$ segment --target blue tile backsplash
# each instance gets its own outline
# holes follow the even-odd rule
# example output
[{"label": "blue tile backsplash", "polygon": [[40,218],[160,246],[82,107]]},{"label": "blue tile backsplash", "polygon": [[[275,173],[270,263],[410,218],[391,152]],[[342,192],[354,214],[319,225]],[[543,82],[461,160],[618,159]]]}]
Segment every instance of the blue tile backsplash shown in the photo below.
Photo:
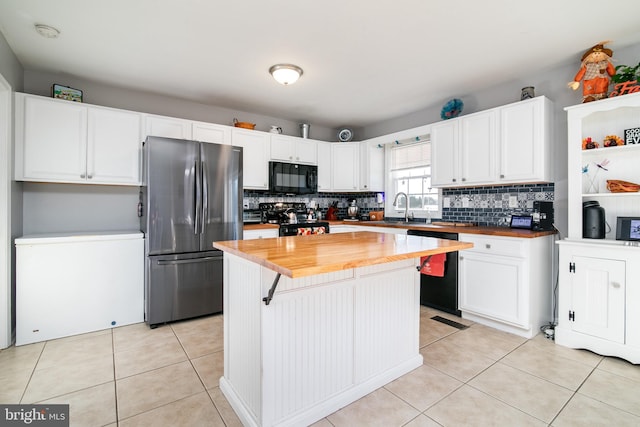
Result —
[{"label": "blue tile backsplash", "polygon": [[[442,194],[443,202],[442,221],[453,222],[473,222],[479,225],[490,226],[508,226],[512,214],[532,213],[533,201],[554,201],[554,183],[546,184],[532,184],[443,189]],[[339,218],[345,217],[349,200],[356,199],[360,215],[365,215],[374,210],[381,210],[385,208],[376,202],[377,193],[373,192],[355,193],[320,193],[302,196],[287,196],[258,191],[245,190],[243,204],[245,209],[257,208],[260,202],[302,202],[308,204],[312,200],[316,202],[319,210],[324,213],[330,204],[337,200]],[[517,203],[517,207],[510,207],[511,198]],[[417,222],[425,219],[416,219]]]},{"label": "blue tile backsplash", "polygon": [[[531,213],[533,209],[533,202],[537,200],[542,201],[554,201],[554,183],[546,184],[529,184],[505,186],[476,187],[470,188],[444,189],[442,193],[443,205],[442,220],[449,222],[471,222],[486,226],[508,226],[511,214]],[[518,207],[510,207],[510,201],[513,197]]]}]

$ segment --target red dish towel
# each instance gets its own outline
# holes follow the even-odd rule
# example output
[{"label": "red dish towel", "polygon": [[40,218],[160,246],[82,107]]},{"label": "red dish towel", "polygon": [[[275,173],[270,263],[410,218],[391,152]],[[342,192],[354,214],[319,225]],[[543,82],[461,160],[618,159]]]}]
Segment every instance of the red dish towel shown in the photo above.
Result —
[{"label": "red dish towel", "polygon": [[440,277],[444,277],[444,266],[446,259],[446,253],[441,253],[432,255],[428,262],[425,265],[425,260],[429,257],[421,257],[420,261],[420,265],[424,265],[420,271],[421,275],[422,274]]}]

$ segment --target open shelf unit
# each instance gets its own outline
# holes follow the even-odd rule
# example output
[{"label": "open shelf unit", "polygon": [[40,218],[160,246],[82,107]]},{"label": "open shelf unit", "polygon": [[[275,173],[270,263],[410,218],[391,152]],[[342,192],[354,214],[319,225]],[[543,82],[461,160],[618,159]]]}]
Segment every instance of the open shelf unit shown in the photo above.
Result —
[{"label": "open shelf unit", "polygon": [[[607,135],[616,135],[623,139],[625,129],[640,128],[640,93],[567,107],[568,117],[568,209],[569,221],[568,238],[573,239],[582,239],[582,202],[596,200],[605,210],[605,217],[611,231],[606,234],[605,240],[615,240],[616,216],[640,216],[640,192],[626,193],[613,193],[606,189],[606,180],[623,180],[640,184],[640,144],[626,145],[611,147],[603,147],[603,141]],[[600,148],[586,150],[582,150],[582,140],[588,137],[600,144]],[[598,164],[603,165],[605,169],[598,168]]]}]

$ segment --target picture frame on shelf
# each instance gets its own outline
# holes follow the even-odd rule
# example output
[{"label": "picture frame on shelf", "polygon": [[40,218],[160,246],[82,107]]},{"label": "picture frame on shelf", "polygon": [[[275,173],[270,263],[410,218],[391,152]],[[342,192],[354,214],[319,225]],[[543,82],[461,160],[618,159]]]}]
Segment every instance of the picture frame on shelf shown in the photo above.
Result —
[{"label": "picture frame on shelf", "polygon": [[75,102],[83,102],[83,91],[81,90],[57,84],[53,84],[51,90],[51,97],[53,98],[62,99]]},{"label": "picture frame on shelf", "polygon": [[638,128],[625,129],[624,132],[624,142],[626,145],[635,144],[640,144],[640,127],[636,127]]}]

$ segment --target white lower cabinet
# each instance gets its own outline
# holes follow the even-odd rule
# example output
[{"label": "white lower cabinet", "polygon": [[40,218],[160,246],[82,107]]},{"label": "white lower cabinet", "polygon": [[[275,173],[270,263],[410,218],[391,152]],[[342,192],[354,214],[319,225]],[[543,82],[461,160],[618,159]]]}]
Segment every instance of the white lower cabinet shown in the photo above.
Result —
[{"label": "white lower cabinet", "polygon": [[585,348],[600,354],[620,357],[635,363],[640,363],[640,314],[638,310],[640,303],[640,288],[635,286],[640,275],[640,248],[604,243],[587,243],[576,241],[560,241],[559,272],[559,301],[558,324],[556,328],[556,343],[573,348]]},{"label": "white lower cabinet", "polygon": [[16,345],[21,345],[137,323],[144,321],[144,240],[141,232],[134,232],[125,234],[53,235],[16,238]]},{"label": "white lower cabinet", "polygon": [[243,240],[247,240],[267,238],[273,238],[279,236],[279,228],[269,228],[267,229],[263,229],[243,230]]},{"label": "white lower cabinet", "polygon": [[552,321],[552,236],[529,238],[504,237],[468,234],[459,234],[459,240],[474,243],[473,248],[459,252],[459,308],[462,313],[462,317],[528,338],[535,336],[539,331],[540,327]]}]

